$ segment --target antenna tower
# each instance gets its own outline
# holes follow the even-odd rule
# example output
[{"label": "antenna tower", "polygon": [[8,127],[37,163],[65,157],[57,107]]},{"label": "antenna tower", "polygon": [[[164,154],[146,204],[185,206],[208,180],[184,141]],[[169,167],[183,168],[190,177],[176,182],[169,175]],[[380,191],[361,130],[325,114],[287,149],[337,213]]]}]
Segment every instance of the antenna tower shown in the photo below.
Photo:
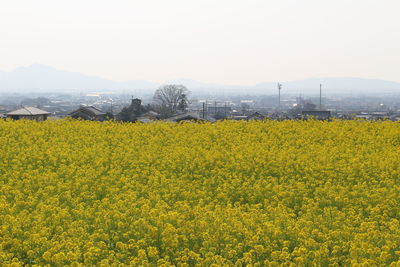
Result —
[{"label": "antenna tower", "polygon": [[278,106],[280,110],[281,104],[281,96],[282,84],[278,83],[277,85],[278,89]]},{"label": "antenna tower", "polygon": [[322,84],[320,84],[320,97],[319,101],[320,99],[319,103],[320,101],[319,106],[320,110],[322,110]]}]

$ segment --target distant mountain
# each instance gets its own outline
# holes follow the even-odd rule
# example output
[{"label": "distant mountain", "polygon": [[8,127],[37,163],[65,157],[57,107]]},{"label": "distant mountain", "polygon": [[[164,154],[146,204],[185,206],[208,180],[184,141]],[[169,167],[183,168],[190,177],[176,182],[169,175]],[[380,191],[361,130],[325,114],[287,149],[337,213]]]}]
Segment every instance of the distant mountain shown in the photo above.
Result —
[{"label": "distant mountain", "polygon": [[[136,80],[121,82],[113,81],[93,76],[89,76],[76,72],[71,72],[59,70],[45,65],[35,64],[28,67],[20,67],[11,72],[0,72],[0,90],[11,92],[52,92],[56,91],[69,92],[110,91],[115,91],[117,92],[133,90],[141,92],[153,93],[161,84],[152,82],[140,80]],[[283,82],[282,94],[319,94],[319,85],[323,83],[323,94],[365,94],[388,93],[400,93],[400,83],[392,81],[369,79],[342,77],[336,78],[312,78],[303,80]],[[179,79],[165,82],[165,84],[182,84],[195,93],[254,94],[276,94],[277,90],[277,82],[262,83],[252,86],[236,86],[205,83],[188,79]]]},{"label": "distant mountain", "polygon": [[117,90],[154,89],[158,87],[157,83],[148,82],[139,80],[135,81],[117,82],[93,76],[89,76],[76,72],[71,72],[59,70],[45,65],[35,64],[28,67],[20,67],[11,72],[0,72],[0,90],[9,91],[48,91],[72,91],[70,92],[96,90],[100,91],[105,90]]},{"label": "distant mountain", "polygon": [[[400,83],[383,80],[343,77],[339,77],[335,78],[311,78],[303,80],[283,82],[279,82],[282,84],[282,94],[319,94],[320,83],[322,85],[324,95],[325,94],[367,94],[390,93],[400,93]],[[241,94],[267,94],[269,95],[277,93],[277,82],[273,82],[261,83],[254,86],[236,86],[222,85],[202,83],[197,81],[184,79],[180,80],[173,80],[168,82],[186,85],[191,91],[198,90],[202,92],[219,92]]]},{"label": "distant mountain", "polygon": [[[322,83],[324,94],[365,94],[388,93],[400,93],[400,83],[383,80],[369,79],[346,77],[336,77],[334,78],[313,78],[296,81],[282,82],[282,93],[299,94],[299,93],[314,94],[319,94],[319,87]],[[255,86],[256,91],[272,92],[276,92],[277,88],[277,83],[262,83]]]}]

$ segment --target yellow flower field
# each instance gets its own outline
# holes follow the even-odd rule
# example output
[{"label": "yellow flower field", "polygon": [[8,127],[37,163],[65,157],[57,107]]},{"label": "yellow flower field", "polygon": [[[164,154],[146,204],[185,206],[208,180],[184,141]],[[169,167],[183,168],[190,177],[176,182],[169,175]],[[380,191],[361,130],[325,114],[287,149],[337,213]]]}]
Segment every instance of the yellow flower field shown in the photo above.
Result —
[{"label": "yellow flower field", "polygon": [[0,265],[99,266],[141,265],[146,266],[279,266],[330,266],[354,265],[375,266],[400,266],[400,124],[391,122],[341,121],[285,121],[243,122],[229,121],[212,124],[172,123],[137,124],[103,123],[63,120],[39,123],[28,121],[0,121]]}]

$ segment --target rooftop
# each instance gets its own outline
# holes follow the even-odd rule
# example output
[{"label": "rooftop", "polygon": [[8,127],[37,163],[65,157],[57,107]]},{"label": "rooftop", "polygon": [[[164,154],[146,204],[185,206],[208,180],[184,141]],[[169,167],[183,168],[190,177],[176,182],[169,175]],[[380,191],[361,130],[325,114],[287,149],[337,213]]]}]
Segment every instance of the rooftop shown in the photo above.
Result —
[{"label": "rooftop", "polygon": [[81,110],[84,110],[93,114],[96,116],[98,116],[105,115],[106,113],[100,110],[93,106],[81,106],[80,108],[70,113],[70,115],[77,112]]},{"label": "rooftop", "polygon": [[10,112],[5,115],[13,115],[26,116],[43,115],[47,115],[52,113],[33,107],[23,107],[23,108],[13,111]]},{"label": "rooftop", "polygon": [[88,106],[84,107],[81,107],[88,110],[92,112],[96,115],[105,115],[106,113],[98,109],[93,106]]},{"label": "rooftop", "polygon": [[166,119],[168,121],[172,121],[189,120],[202,120],[202,118],[200,117],[198,112],[186,112],[188,113],[184,113],[173,116]]}]

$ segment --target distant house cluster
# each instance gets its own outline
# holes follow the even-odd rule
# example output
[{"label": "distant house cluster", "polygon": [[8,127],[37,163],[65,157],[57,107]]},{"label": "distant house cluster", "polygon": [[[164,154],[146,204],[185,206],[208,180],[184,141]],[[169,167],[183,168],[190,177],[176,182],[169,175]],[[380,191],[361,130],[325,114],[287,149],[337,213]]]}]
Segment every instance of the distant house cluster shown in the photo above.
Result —
[{"label": "distant house cluster", "polygon": [[303,110],[302,113],[302,117],[304,118],[308,118],[325,119],[329,119],[331,117],[331,113],[330,111],[322,110]]},{"label": "distant house cluster", "polygon": [[[123,108],[121,112],[114,116],[114,115],[103,111],[93,106],[81,106],[77,109],[69,113],[68,116],[74,119],[77,119],[93,121],[101,121],[112,120],[128,122],[138,122],[147,123],[159,120],[171,122],[191,121],[196,122],[207,121],[214,122],[219,119],[242,120],[263,120],[267,117],[259,112],[255,112],[248,115],[238,115],[224,116],[220,118],[217,116],[211,116],[203,111],[185,111],[166,118],[161,119],[159,114],[152,110],[147,109],[141,105],[141,100],[136,98],[137,99],[132,99],[132,103],[127,107]],[[25,119],[39,121],[45,121],[51,113],[35,107],[24,107],[7,113],[3,113],[2,117],[16,120]],[[329,119],[331,115],[329,111],[302,111],[302,118]],[[268,117],[269,118],[273,119],[284,118],[277,113],[276,118],[272,116]],[[217,111],[214,115],[219,115]],[[226,113],[225,109],[222,111]]]},{"label": "distant house cluster", "polygon": [[[67,116],[74,119],[93,121],[105,121],[110,120],[122,122],[134,122],[149,123],[155,121],[178,122],[186,121],[197,122],[215,122],[221,120],[263,120],[268,119],[277,120],[308,119],[329,120],[333,118],[346,119],[387,120],[400,121],[400,108],[398,112],[386,111],[356,112],[343,115],[335,111],[327,110],[304,101],[299,101],[300,105],[293,105],[293,108],[285,110],[276,110],[273,112],[261,111],[251,106],[249,101],[242,103],[242,110],[235,108],[235,104],[223,102],[223,106],[218,106],[216,101],[209,103],[198,100],[197,104],[189,108],[185,105],[180,105],[184,108],[178,108],[174,111],[166,110],[165,106],[149,105],[143,105],[141,99],[133,97],[129,105],[123,104],[117,107],[118,112],[114,114],[111,107],[108,111],[104,111],[105,105],[97,105],[96,107],[91,105],[73,105],[77,108],[71,112],[68,108],[62,116],[58,116],[57,113],[47,111],[37,107],[25,106],[12,111],[7,110],[5,106],[0,106],[0,119],[46,121],[51,115],[55,119]],[[49,106],[43,105],[44,109]]]},{"label": "distant house cluster", "polygon": [[201,118],[200,114],[197,112],[186,112],[188,113],[184,113],[173,116],[166,119],[164,120],[167,121],[173,122],[190,121],[207,121],[203,118]]}]

